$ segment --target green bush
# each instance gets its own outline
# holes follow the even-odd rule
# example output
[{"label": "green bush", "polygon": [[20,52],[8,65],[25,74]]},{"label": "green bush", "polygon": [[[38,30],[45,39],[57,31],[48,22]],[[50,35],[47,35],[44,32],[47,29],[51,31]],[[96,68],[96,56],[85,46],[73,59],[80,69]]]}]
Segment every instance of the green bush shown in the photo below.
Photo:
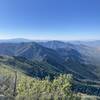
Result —
[{"label": "green bush", "polygon": [[17,71],[12,71],[5,68],[2,68],[0,72],[0,78],[1,76],[0,80],[1,84],[2,82],[4,83],[0,85],[0,95],[3,95],[3,98],[10,98],[8,97],[15,98],[17,100],[80,100],[80,98],[71,91],[71,89],[73,81],[72,75],[68,74],[69,75],[64,74],[66,75],[61,75],[57,77],[56,77],[52,80],[51,81],[49,77],[44,78],[46,79],[41,79],[37,78],[29,77],[27,75],[20,73],[15,72]]},{"label": "green bush", "polygon": [[51,81],[50,81],[47,79],[42,80],[34,78],[24,77],[21,78],[18,83],[17,88],[17,94],[18,92],[17,99],[20,100],[78,100],[74,94],[72,93],[71,89],[72,83],[71,85],[72,81],[72,77],[69,73],[68,75],[61,75],[53,80]]}]

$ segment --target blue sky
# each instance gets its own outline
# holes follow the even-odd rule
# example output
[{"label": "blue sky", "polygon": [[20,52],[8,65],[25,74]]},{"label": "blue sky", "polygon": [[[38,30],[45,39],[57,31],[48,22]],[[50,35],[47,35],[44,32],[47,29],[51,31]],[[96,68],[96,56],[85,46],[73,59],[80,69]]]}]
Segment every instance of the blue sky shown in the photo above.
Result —
[{"label": "blue sky", "polygon": [[0,39],[15,38],[19,38],[38,39],[42,40],[42,39],[46,40],[50,39],[61,40],[83,40],[100,39],[100,0],[0,0]]}]

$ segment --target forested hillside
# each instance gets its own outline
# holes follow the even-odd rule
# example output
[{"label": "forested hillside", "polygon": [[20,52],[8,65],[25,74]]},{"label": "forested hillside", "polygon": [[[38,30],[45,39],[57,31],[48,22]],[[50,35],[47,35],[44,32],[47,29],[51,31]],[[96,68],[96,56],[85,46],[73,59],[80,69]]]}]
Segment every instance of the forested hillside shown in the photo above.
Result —
[{"label": "forested hillside", "polygon": [[[72,75],[70,74],[65,75],[65,74],[54,78],[53,81],[52,79],[51,81],[49,76],[44,78],[45,79],[34,78],[30,77],[25,74],[19,72],[5,67],[6,66],[2,66],[0,72],[0,100],[2,99],[3,100],[60,100],[88,100],[86,99],[93,100],[99,100],[99,97],[86,95],[81,93],[77,91],[78,92],[73,92],[72,89],[74,85],[74,81]],[[78,88],[75,89],[81,88],[82,91],[82,87]],[[83,92],[84,90],[86,88],[83,88]],[[78,86],[80,86],[79,83]]]}]

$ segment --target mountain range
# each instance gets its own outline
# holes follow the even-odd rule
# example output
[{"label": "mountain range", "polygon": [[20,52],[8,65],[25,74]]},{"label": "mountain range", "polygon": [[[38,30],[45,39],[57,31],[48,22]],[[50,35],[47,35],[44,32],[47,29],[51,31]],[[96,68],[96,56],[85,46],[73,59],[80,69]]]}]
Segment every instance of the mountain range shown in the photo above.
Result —
[{"label": "mountain range", "polygon": [[[49,75],[52,77],[57,75],[62,74],[68,73],[73,74],[74,77],[78,79],[85,80],[94,80],[99,81],[100,79],[100,42],[98,41],[80,42],[74,41],[76,42],[50,41],[34,41],[23,39],[13,39],[8,41],[11,41],[9,42],[4,40],[1,42],[0,43],[0,67],[4,66],[12,69],[16,69],[16,70],[27,74],[33,77],[39,77],[41,78]],[[94,45],[95,44],[97,45]]]}]

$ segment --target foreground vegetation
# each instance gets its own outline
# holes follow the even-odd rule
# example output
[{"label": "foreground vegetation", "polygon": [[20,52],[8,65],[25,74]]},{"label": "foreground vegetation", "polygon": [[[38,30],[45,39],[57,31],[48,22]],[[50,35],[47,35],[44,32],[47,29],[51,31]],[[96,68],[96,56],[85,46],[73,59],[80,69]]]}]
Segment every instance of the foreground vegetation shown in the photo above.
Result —
[{"label": "foreground vegetation", "polygon": [[2,67],[0,71],[0,80],[1,80],[0,82],[2,83],[0,89],[0,94],[6,97],[9,97],[13,99],[14,98],[16,98],[16,100],[60,100],[58,99],[63,100],[78,100],[78,96],[77,98],[76,95],[71,91],[72,81],[72,76],[70,74],[66,75],[61,75],[53,80],[49,80],[51,79],[49,77],[46,77],[45,79],[33,78],[27,76],[21,73],[17,73],[16,71],[12,71]]},{"label": "foreground vegetation", "polygon": [[71,83],[72,77],[69,75],[60,75],[59,77],[54,79],[53,81],[49,81],[48,76],[46,79],[42,80],[33,78],[33,79],[23,77],[23,79],[22,77],[20,81],[19,79],[19,83],[17,87],[17,94],[18,92],[17,99],[23,100],[22,99],[24,98],[26,100],[39,100],[37,99],[42,100],[59,100],[57,99],[64,100],[75,100],[75,95],[72,93],[71,88]]},{"label": "foreground vegetation", "polygon": [[20,73],[16,71],[6,68],[6,66],[2,66],[1,68],[0,66],[0,99],[3,98],[2,100],[99,100],[100,98],[93,96],[84,95],[80,93],[77,94],[72,92],[72,90],[73,80],[72,75],[68,74],[69,75],[64,74],[54,78],[54,80],[50,80],[50,78],[49,76],[44,79],[34,78],[28,76],[22,73]]}]

